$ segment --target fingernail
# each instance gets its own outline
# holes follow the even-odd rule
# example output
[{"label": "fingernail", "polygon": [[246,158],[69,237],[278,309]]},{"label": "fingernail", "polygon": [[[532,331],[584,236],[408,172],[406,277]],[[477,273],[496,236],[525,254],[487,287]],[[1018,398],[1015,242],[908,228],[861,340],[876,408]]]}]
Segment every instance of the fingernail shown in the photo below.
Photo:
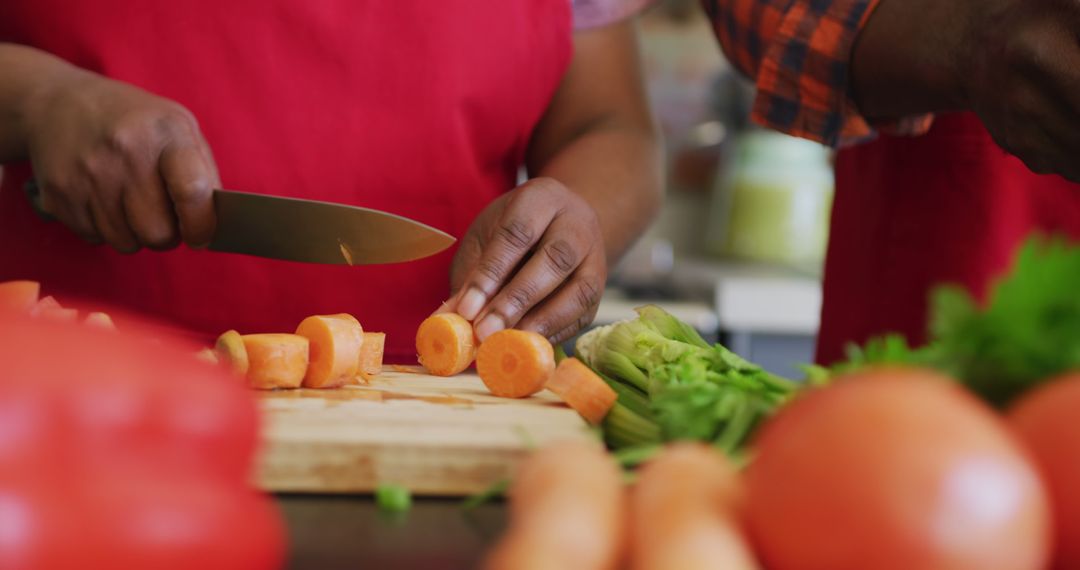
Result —
[{"label": "fingernail", "polygon": [[458,305],[458,314],[470,321],[474,319],[482,309],[486,301],[485,296],[482,292],[474,288],[470,288],[462,298]]},{"label": "fingernail", "polygon": [[476,328],[475,334],[481,342],[493,334],[505,328],[505,323],[501,317],[495,314],[491,314],[482,319]]}]

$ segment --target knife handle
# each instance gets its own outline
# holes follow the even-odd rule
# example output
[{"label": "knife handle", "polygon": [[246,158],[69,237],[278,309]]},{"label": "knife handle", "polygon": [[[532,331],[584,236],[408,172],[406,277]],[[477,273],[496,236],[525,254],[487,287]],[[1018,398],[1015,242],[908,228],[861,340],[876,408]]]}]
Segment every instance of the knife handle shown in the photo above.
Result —
[{"label": "knife handle", "polygon": [[31,178],[24,184],[24,190],[35,213],[42,219],[48,222],[56,219],[43,208],[43,197],[37,184],[35,179]]}]

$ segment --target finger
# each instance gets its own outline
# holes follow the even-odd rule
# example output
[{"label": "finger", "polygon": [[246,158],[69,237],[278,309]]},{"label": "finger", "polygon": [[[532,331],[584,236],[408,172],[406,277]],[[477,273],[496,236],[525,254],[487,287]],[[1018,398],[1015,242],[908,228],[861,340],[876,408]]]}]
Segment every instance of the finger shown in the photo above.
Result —
[{"label": "finger", "polygon": [[470,231],[466,235],[454,257],[451,265],[450,280],[450,298],[441,305],[433,314],[442,313],[457,312],[461,295],[464,291],[463,285],[470,272],[482,255],[482,244],[474,232]]},{"label": "finger", "polygon": [[121,199],[117,198],[113,199],[105,198],[96,195],[89,204],[93,223],[106,243],[121,253],[133,253],[139,250],[139,243],[126,222],[126,217]]},{"label": "finger", "polygon": [[550,193],[539,192],[540,184],[534,184],[531,189],[528,182],[510,202],[497,223],[494,232],[473,269],[465,280],[456,307],[458,313],[472,321],[514,272],[537,242],[556,215],[555,202],[550,199]]},{"label": "finger", "polygon": [[572,336],[593,321],[603,293],[606,274],[601,254],[593,253],[564,285],[548,298],[527,314],[516,326],[521,329],[536,332],[546,337],[553,342],[561,342]]},{"label": "finger", "polygon": [[162,151],[159,165],[160,175],[176,215],[182,240],[190,246],[196,248],[206,247],[212,239],[216,228],[216,217],[213,205],[213,189],[220,186],[217,172],[211,160],[207,160],[208,150],[204,151],[198,141],[172,143]]},{"label": "finger", "polygon": [[179,242],[178,222],[170,198],[155,171],[146,169],[134,176],[123,194],[123,205],[126,221],[141,244],[151,249],[159,251],[174,248]]},{"label": "finger", "polygon": [[102,238],[94,223],[93,217],[86,202],[74,202],[66,196],[85,196],[90,193],[74,189],[61,189],[48,182],[44,182],[41,187],[41,204],[44,211],[59,220],[82,239],[90,244],[97,245],[102,243]]},{"label": "finger", "polygon": [[542,240],[526,263],[492,299],[478,317],[475,334],[482,341],[492,334],[506,328],[513,328],[529,310],[546,298],[564,283],[590,252],[593,246],[588,241],[588,234],[583,231],[584,226],[563,218],[556,219],[547,230]]}]

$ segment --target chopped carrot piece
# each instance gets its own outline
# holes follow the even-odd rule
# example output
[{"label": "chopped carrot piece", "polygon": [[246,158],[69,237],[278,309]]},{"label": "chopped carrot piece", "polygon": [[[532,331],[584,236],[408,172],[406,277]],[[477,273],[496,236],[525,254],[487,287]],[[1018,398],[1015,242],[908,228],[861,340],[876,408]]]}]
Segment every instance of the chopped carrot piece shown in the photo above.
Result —
[{"label": "chopped carrot piece", "polygon": [[205,348],[196,353],[196,358],[207,363],[216,365],[220,363],[218,357],[217,353],[215,349]]},{"label": "chopped carrot piece", "polygon": [[249,363],[247,377],[251,386],[259,389],[296,388],[300,386],[308,369],[309,355],[309,340],[302,336],[291,334],[249,334],[242,337]]},{"label": "chopped carrot piece", "polygon": [[227,365],[234,373],[242,376],[247,374],[250,365],[247,350],[242,336],[235,330],[229,330],[219,336],[216,341],[214,349],[217,354],[218,361]]},{"label": "chopped carrot piece", "polygon": [[554,373],[547,382],[546,388],[557,395],[591,424],[599,424],[617,400],[617,393],[601,378],[586,365],[575,358],[566,358],[558,364]]},{"label": "chopped carrot piece", "polygon": [[295,333],[310,340],[310,363],[302,385],[308,388],[329,388],[338,387],[350,382],[356,374],[363,340],[363,331],[361,325],[353,316],[346,314],[312,316],[302,320]]},{"label": "chopped carrot piece", "polygon": [[90,312],[84,319],[84,324],[94,327],[107,330],[115,330],[116,328],[111,318],[107,313],[101,312]]},{"label": "chopped carrot piece", "polygon": [[382,370],[382,366],[386,334],[381,332],[363,332],[363,340],[360,351],[358,366],[360,372],[370,377],[380,374]]},{"label": "chopped carrot piece", "polygon": [[74,309],[62,307],[54,297],[50,296],[46,296],[36,303],[31,310],[31,315],[43,318],[64,322],[73,322],[77,320],[78,316],[78,311]]},{"label": "chopped carrot piece", "polygon": [[518,466],[509,492],[510,504],[509,530],[496,546],[485,566],[488,570],[548,569],[603,570],[615,568],[625,539],[625,504],[621,470],[600,445],[582,441],[555,444],[537,451]]},{"label": "chopped carrot piece", "polygon": [[33,281],[21,280],[19,281],[9,281],[0,283],[0,312],[7,311],[25,313],[30,312],[38,302],[40,291],[40,283]]},{"label": "chopped carrot piece", "polygon": [[679,443],[668,447],[641,469],[631,496],[631,556],[634,570],[665,570],[675,568],[720,568],[736,570],[751,570],[759,567],[738,522],[742,491],[741,483],[734,468],[718,451],[700,443]]},{"label": "chopped carrot piece", "polygon": [[429,317],[423,321],[417,332],[416,347],[420,363],[432,374],[439,376],[451,376],[462,372],[471,365],[476,355],[476,341],[471,323],[459,315],[451,313],[441,313]]},{"label": "chopped carrot piece", "polygon": [[479,349],[476,357],[478,374],[491,393],[497,396],[513,398],[527,397],[541,390],[552,374],[555,368],[553,347],[546,338],[536,333],[512,329],[506,329],[493,334],[484,341]]}]

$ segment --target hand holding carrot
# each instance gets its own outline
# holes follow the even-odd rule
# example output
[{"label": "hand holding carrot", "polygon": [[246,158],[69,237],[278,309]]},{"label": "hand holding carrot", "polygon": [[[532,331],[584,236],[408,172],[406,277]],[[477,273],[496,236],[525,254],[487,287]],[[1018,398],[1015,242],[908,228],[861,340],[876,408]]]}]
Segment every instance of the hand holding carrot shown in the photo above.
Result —
[{"label": "hand holding carrot", "polygon": [[562,342],[593,320],[607,276],[607,262],[601,230],[596,212],[585,200],[554,179],[537,177],[495,201],[478,216],[464,238],[451,271],[453,296],[441,309],[458,313],[474,323],[476,335],[481,341],[499,330],[515,328],[537,332],[553,342]]}]

